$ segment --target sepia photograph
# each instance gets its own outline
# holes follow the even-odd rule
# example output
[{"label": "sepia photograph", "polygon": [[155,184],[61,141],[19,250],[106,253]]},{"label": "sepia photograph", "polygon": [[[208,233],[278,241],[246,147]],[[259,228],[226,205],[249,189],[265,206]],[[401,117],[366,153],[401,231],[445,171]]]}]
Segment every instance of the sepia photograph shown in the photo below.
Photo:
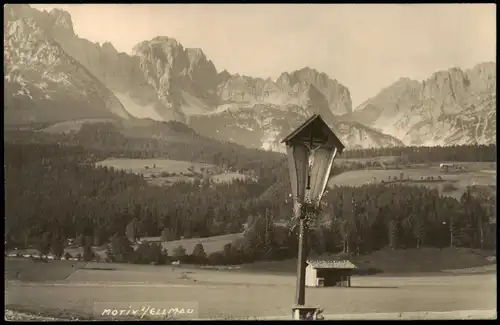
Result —
[{"label": "sepia photograph", "polygon": [[4,321],[312,320],[466,320],[497,319],[496,214],[497,180],[496,106],[496,4],[230,4],[4,4]]}]

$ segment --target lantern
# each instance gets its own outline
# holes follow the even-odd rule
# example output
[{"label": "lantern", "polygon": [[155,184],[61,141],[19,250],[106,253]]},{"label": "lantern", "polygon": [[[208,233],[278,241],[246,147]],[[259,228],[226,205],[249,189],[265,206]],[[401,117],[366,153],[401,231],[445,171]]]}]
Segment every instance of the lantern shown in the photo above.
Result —
[{"label": "lantern", "polygon": [[287,137],[283,141],[287,147],[288,164],[292,189],[292,196],[296,202],[301,203],[308,201],[318,204],[324,192],[335,157],[343,151],[344,146],[341,142],[320,116],[317,114],[311,117]]},{"label": "lantern", "polygon": [[337,154],[341,154],[345,147],[338,138],[328,126],[319,114],[315,114],[306,121],[282,141],[287,147],[288,164],[294,207],[294,217],[300,222],[297,276],[297,282],[296,305],[294,308],[294,318],[301,318],[301,310],[308,310],[304,307],[305,301],[305,280],[306,258],[305,254],[306,234],[301,206],[304,204],[310,204],[314,206],[319,206],[320,201],[326,187],[334,160]]}]

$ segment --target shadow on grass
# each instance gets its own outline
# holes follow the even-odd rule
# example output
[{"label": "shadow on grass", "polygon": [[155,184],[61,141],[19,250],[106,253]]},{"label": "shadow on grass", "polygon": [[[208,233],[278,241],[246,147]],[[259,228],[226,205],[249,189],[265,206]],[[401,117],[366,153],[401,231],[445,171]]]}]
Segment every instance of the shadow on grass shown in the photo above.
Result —
[{"label": "shadow on grass", "polygon": [[117,269],[118,268],[113,268],[97,267],[87,267],[89,268],[85,268],[85,270],[90,270],[107,271],[116,271]]}]

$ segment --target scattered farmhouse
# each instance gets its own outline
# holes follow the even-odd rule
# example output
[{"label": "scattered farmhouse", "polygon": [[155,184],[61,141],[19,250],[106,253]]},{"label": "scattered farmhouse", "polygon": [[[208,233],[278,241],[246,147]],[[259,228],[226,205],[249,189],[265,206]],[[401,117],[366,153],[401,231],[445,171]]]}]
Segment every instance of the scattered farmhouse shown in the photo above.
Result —
[{"label": "scattered farmhouse", "polygon": [[440,166],[440,171],[444,172],[455,171],[465,171],[465,167],[461,165],[457,164],[445,163],[441,163]]}]

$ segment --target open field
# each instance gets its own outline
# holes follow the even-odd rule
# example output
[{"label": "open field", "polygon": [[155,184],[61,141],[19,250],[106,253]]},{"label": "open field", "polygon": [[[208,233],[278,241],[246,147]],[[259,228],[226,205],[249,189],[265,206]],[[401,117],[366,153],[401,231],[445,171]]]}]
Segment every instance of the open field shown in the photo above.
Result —
[{"label": "open field", "polygon": [[225,244],[231,243],[235,240],[243,237],[243,233],[239,233],[237,234],[233,234],[201,238],[184,239],[166,242],[162,242],[162,246],[167,249],[170,254],[173,250],[181,244],[185,249],[187,254],[191,254],[193,251],[196,244],[200,243],[204,246],[204,250],[207,255],[219,251],[223,251]]},{"label": "open field", "polygon": [[[488,258],[496,253],[465,248],[446,248],[440,249],[423,247],[419,249],[410,249],[398,250],[384,249],[365,255],[355,256],[351,256],[350,260],[360,269],[377,271],[382,276],[392,275],[396,274],[399,276],[410,276],[413,274],[439,274],[443,271],[461,269],[479,268],[487,266],[497,265]],[[296,259],[292,259],[283,261],[257,262],[251,264],[243,265],[241,272],[260,272],[278,274],[295,274],[296,270]]]},{"label": "open field", "polygon": [[[172,241],[162,241],[160,237],[141,238],[144,240],[161,243],[162,246],[168,250],[170,255],[177,246],[182,245],[188,254],[192,253],[196,244],[200,243],[202,244],[207,255],[219,251],[223,251],[225,245],[243,237],[243,233],[236,233],[238,234],[233,234],[200,238],[195,238],[183,239]],[[101,256],[101,258],[106,258],[106,245],[99,247],[92,247],[93,251]],[[16,252],[22,255],[26,254],[36,256],[40,255],[36,249],[21,249]],[[70,253],[74,258],[78,253],[83,254],[83,249],[79,247],[73,248],[65,248],[65,252]],[[13,251],[8,253],[14,253]]]},{"label": "open field", "polygon": [[4,274],[4,278],[7,280],[34,281],[57,281],[65,279],[77,270],[83,268],[88,263],[77,261],[58,261],[55,263],[50,262],[46,263],[40,262],[35,262],[30,259],[15,258],[13,259],[6,260]]},{"label": "open field", "polygon": [[[424,273],[435,274],[445,271],[456,270],[460,273],[467,273],[467,270],[484,268],[487,272],[489,267],[497,264],[490,258],[495,256],[495,252],[464,248],[443,248],[443,249],[423,247],[419,249],[409,249],[397,250],[383,249],[370,254],[350,257],[351,261],[356,264],[361,271],[366,273],[368,271],[382,275],[405,274],[406,276],[417,273]],[[175,248],[182,244],[188,254],[192,253],[196,244],[201,242],[207,255],[219,251],[223,251],[224,245],[232,242],[243,237],[243,233],[201,238],[195,238],[164,242],[158,237],[142,238],[152,242],[159,242],[171,255]],[[240,269],[241,272],[276,274],[294,274],[296,270],[296,259],[289,259],[282,261],[265,261],[243,264]],[[106,255],[106,247],[93,247],[93,251],[98,254],[104,259]],[[74,256],[79,253],[83,254],[82,248],[67,248],[64,250]],[[30,254],[38,257],[38,252],[34,249],[25,249],[16,251],[22,254]],[[74,262],[70,261],[64,261],[63,265],[71,266],[64,273],[71,272]],[[45,263],[35,263],[35,268],[46,267]],[[14,258],[13,261],[23,261],[23,258]],[[199,266],[192,266],[192,268],[199,268]],[[84,262],[78,262],[80,266]],[[329,256],[322,256],[323,259]]]},{"label": "open field", "polygon": [[72,133],[77,133],[81,129],[83,124],[90,123],[88,124],[99,123],[117,123],[117,121],[113,119],[108,119],[91,118],[87,119],[83,119],[66,121],[57,123],[40,130],[42,132],[61,134]]},{"label": "open field", "polygon": [[341,155],[338,159],[337,157],[335,161],[340,161],[344,162],[345,161],[354,161],[358,162],[373,161],[390,162],[394,162],[399,158],[401,157],[397,156],[383,156],[364,158],[342,158],[342,156]]},{"label": "open field", "polygon": [[[295,293],[295,279],[294,275],[258,274],[224,271],[191,270],[187,271],[169,266],[164,267],[91,263],[84,268],[76,271],[64,280],[37,282],[10,281],[6,282],[5,301],[6,308],[17,309],[33,312],[42,312],[51,316],[72,315],[91,317],[94,302],[123,302],[125,309],[129,302],[162,302],[182,301],[198,304],[198,318],[212,318],[285,317],[289,316]],[[401,277],[380,277],[374,276],[356,277],[352,279],[353,288],[306,288],[307,304],[322,306],[326,315],[343,314],[413,312],[422,311],[479,310],[490,310],[496,308],[496,276],[492,274],[461,276]],[[48,262],[56,267],[57,262]],[[12,261],[6,259],[6,265]]]},{"label": "open field", "polygon": [[[26,258],[25,254],[26,255],[30,255],[34,257],[38,257],[40,253],[37,249],[33,248],[28,248],[24,249],[20,249],[13,251],[9,251],[6,253],[11,254],[19,254],[23,256],[22,258]],[[76,257],[77,253],[83,255],[83,248],[81,247],[66,247],[64,250],[64,254],[69,253],[72,257]],[[104,258],[106,249],[105,247],[99,247],[93,246],[92,249],[95,253],[99,254],[100,256]]]},{"label": "open field", "polygon": [[378,163],[382,167],[386,167],[389,169],[393,169],[397,165],[403,168],[439,168],[440,163],[460,166],[465,168],[469,171],[492,170],[496,170],[496,162],[465,162],[449,161],[433,162],[418,164],[405,164],[403,167],[401,162],[398,162],[399,156],[383,156],[364,158],[344,158],[340,157],[336,158],[334,164],[337,165],[349,165],[355,163],[367,164],[368,163]]},{"label": "open field", "polygon": [[380,157],[360,158],[344,158],[340,157],[335,159],[335,163],[338,164],[347,164],[355,162],[363,163],[372,162],[378,162],[382,164],[389,164],[394,163],[401,157],[395,156],[378,156]]},{"label": "open field", "polygon": [[201,169],[209,168],[213,168],[216,166],[209,164],[195,163],[191,162],[163,159],[140,159],[118,158],[110,158],[95,164],[98,166],[105,166],[127,171],[133,173],[140,174],[147,176],[164,172],[173,173],[190,172],[188,171],[202,173]]},{"label": "open field", "polygon": [[118,158],[112,158],[96,163],[96,166],[107,167],[112,167],[119,170],[123,170],[127,172],[143,175],[149,183],[160,186],[166,185],[181,181],[190,182],[196,179],[200,180],[206,176],[216,183],[230,182],[234,179],[245,179],[250,176],[234,172],[224,172],[217,166],[210,164],[164,159],[140,159]]},{"label": "open field", "polygon": [[250,178],[250,176],[234,172],[228,172],[226,173],[222,173],[214,175],[211,176],[211,180],[216,183],[227,183],[232,181],[236,179],[243,180]]},{"label": "open field", "polygon": [[[411,178],[403,182],[405,185],[424,186],[438,189],[444,195],[460,198],[467,186],[477,185],[478,186],[496,186],[496,170],[486,169],[487,166],[476,166],[478,170],[459,173],[444,173],[440,171],[438,166],[433,167],[405,169],[369,170],[362,170],[348,171],[335,176],[329,180],[328,185],[330,188],[334,186],[361,186],[367,184],[379,183],[397,179],[403,174],[404,179]],[[455,189],[451,191],[445,191],[445,184],[451,184]],[[427,177],[433,177],[432,181],[427,180]]]},{"label": "open field", "polygon": [[[380,313],[335,314],[323,315],[326,320],[472,320],[497,319],[497,312],[495,308],[490,310],[460,310],[441,312],[412,312]],[[82,319],[75,317],[62,318],[48,317],[35,314],[5,309],[5,320],[10,321],[69,321],[67,320],[77,321]],[[290,314],[289,316],[243,317],[224,317],[223,320],[291,320]],[[207,320],[215,320],[215,318],[208,318]]]}]

